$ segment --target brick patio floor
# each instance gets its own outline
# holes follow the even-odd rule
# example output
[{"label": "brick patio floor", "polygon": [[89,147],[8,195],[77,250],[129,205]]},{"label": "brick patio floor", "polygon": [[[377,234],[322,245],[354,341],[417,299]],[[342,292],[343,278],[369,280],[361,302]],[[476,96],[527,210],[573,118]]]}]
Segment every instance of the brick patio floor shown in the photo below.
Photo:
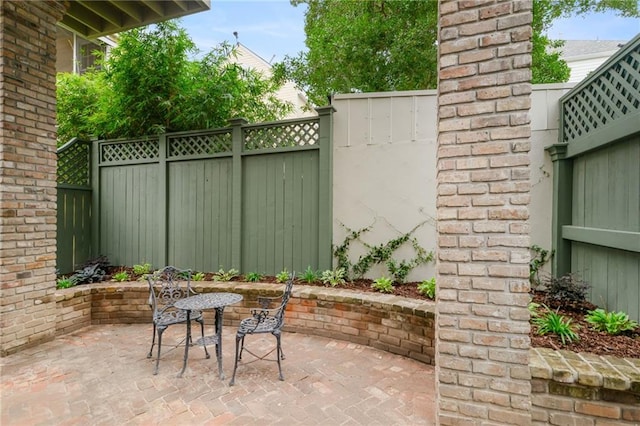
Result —
[{"label": "brick patio floor", "polygon": [[[342,341],[293,333],[283,333],[283,348],[287,358],[283,362],[284,382],[277,380],[277,365],[273,362],[261,361],[239,366],[235,386],[228,387],[232,364],[235,329],[226,326],[223,332],[224,370],[228,379],[218,379],[214,354],[208,361],[200,347],[191,348],[188,367],[182,379],[176,377],[181,367],[183,347],[177,346],[185,331],[179,326],[170,327],[165,333],[159,375],[152,376],[154,360],[146,358],[151,336],[150,325],[103,325],[89,327],[40,345],[0,359],[1,376],[0,389],[0,425],[191,425],[435,425],[434,368],[422,363],[368,347]],[[247,336],[246,344],[256,352],[271,346],[275,339],[269,336]]]}]

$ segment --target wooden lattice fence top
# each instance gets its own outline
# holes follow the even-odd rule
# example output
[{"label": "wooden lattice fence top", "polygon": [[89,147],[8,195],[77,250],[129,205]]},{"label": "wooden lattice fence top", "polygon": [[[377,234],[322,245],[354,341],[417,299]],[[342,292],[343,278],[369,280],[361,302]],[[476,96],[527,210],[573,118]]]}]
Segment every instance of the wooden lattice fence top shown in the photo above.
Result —
[{"label": "wooden lattice fence top", "polygon": [[303,121],[289,122],[277,125],[258,125],[246,127],[244,131],[244,150],[249,150],[316,145],[319,138],[319,124],[316,118],[311,120]]},{"label": "wooden lattice fence top", "polygon": [[132,140],[126,141],[100,144],[99,160],[100,164],[131,162],[131,161],[152,160],[159,158],[159,141],[156,137],[151,139]]},{"label": "wooden lattice fence top", "polygon": [[637,113],[640,108],[640,34],[626,45],[614,56],[591,75],[561,99],[563,122],[560,142],[570,142],[606,126],[614,125],[615,121],[626,115]]},{"label": "wooden lattice fence top", "polygon": [[232,134],[231,130],[222,130],[214,132],[206,133],[176,135],[168,137],[168,157],[179,157],[212,154],[228,152],[232,152]]},{"label": "wooden lattice fence top", "polygon": [[[116,140],[102,141],[98,143],[98,165],[113,165],[157,162],[161,158],[172,160],[217,156],[233,155],[233,128],[221,128],[190,132],[172,133],[129,140]],[[320,134],[318,117],[299,120],[291,120],[242,126],[242,151],[250,151],[283,148],[301,148],[318,147]],[[74,139],[58,150],[58,183],[90,187],[91,153],[91,143]],[[161,141],[166,137],[166,151]]]},{"label": "wooden lattice fence top", "polygon": [[57,183],[62,184],[87,187],[90,187],[90,142],[74,139],[63,146],[59,148],[57,152],[58,156],[57,169]]}]

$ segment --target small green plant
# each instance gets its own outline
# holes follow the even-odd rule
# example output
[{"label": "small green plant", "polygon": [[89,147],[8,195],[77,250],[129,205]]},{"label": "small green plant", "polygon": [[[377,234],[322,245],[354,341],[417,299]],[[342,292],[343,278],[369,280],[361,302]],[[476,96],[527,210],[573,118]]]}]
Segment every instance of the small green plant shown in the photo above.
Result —
[{"label": "small green plant", "polygon": [[322,282],[326,285],[330,285],[330,286],[334,287],[345,284],[345,280],[346,272],[344,268],[338,268],[334,270],[327,270],[323,271],[320,278]]},{"label": "small green plant", "polygon": [[307,282],[305,283],[311,284],[319,280],[319,273],[311,268],[311,266],[308,266],[308,267],[304,272],[301,277],[302,281]]},{"label": "small green plant", "polygon": [[395,282],[402,283],[405,281],[409,273],[413,268],[412,262],[408,262],[404,260],[397,262],[393,259],[387,260],[387,267],[389,272],[394,278]]},{"label": "small green plant", "polygon": [[62,277],[57,280],[56,284],[56,288],[59,289],[63,289],[72,287],[76,284],[72,277]]},{"label": "small green plant", "polygon": [[281,272],[276,275],[276,281],[279,283],[283,283],[287,282],[290,278],[290,274],[286,267]]},{"label": "small green plant", "polygon": [[547,307],[543,305],[547,312],[544,314],[540,314],[531,321],[538,327],[538,335],[554,334],[559,337],[563,345],[564,345],[568,342],[579,340],[579,337],[577,333],[578,326],[572,323],[571,319],[552,311]]},{"label": "small green plant", "polygon": [[393,282],[390,278],[384,277],[380,277],[373,282],[371,286],[374,290],[385,293],[391,293],[394,291]]},{"label": "small green plant", "polygon": [[117,282],[121,282],[128,281],[129,279],[129,275],[127,271],[125,270],[123,270],[113,274],[112,279]]},{"label": "small green plant", "polygon": [[608,312],[605,310],[599,308],[588,312],[585,319],[588,323],[592,325],[594,329],[605,332],[611,335],[618,335],[625,331],[631,331],[638,327],[638,323],[629,319],[628,315],[622,311],[618,312]]},{"label": "small green plant", "polygon": [[151,269],[152,265],[148,263],[143,263],[145,264],[139,264],[133,265],[133,274],[142,276],[151,273]]},{"label": "small green plant", "polygon": [[262,280],[263,279],[263,275],[259,273],[255,272],[250,272],[246,274],[245,275],[245,281],[252,282],[258,282]]},{"label": "small green plant", "polygon": [[205,274],[202,272],[198,272],[192,275],[192,280],[195,281],[203,281],[205,277]]},{"label": "small green plant", "polygon": [[539,316],[538,311],[541,305],[535,302],[531,301],[528,305],[528,308],[530,315],[531,318],[535,318]]},{"label": "small green plant", "polygon": [[431,299],[435,299],[436,285],[435,277],[428,280],[425,280],[418,284],[418,291],[419,293],[424,295]]},{"label": "small green plant", "polygon": [[239,271],[233,268],[232,268],[227,271],[226,271],[222,268],[220,268],[214,275],[214,280],[224,282],[232,281],[231,280],[239,275]]}]

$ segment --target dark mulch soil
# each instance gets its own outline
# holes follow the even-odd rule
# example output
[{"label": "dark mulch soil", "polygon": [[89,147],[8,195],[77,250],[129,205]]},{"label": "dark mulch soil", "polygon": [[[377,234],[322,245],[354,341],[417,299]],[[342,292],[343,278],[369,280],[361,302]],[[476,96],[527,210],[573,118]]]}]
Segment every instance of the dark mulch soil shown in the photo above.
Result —
[{"label": "dark mulch soil", "polygon": [[[548,335],[542,336],[538,335],[536,326],[532,325],[530,336],[533,347],[541,347],[568,350],[574,352],[585,352],[600,355],[609,355],[619,357],[640,358],[640,326],[632,332],[626,332],[620,335],[613,336],[606,333],[593,330],[590,325],[584,319],[589,310],[595,310],[597,306],[587,301],[570,303],[557,301],[547,298],[545,293],[539,292],[533,292],[533,302],[540,304],[544,304],[565,317],[570,318],[572,322],[578,326],[577,333],[580,340],[563,345],[560,339],[554,335]],[[544,312],[544,308],[540,308],[539,312]]]},{"label": "dark mulch soil", "polygon": [[[607,355],[631,358],[640,358],[640,326],[632,332],[626,332],[622,335],[612,336],[606,333],[593,330],[584,318],[588,311],[598,307],[586,301],[579,303],[561,303],[547,298],[544,292],[533,292],[533,301],[539,304],[544,304],[560,314],[572,319],[572,323],[578,325],[579,340],[563,345],[559,338],[554,335],[541,336],[537,334],[537,327],[532,324],[530,336],[532,347],[540,347],[569,350],[575,352],[585,352],[600,355]],[[418,282],[411,282],[394,286],[394,295],[423,300],[431,300],[419,293],[417,289]],[[352,280],[339,287],[341,288],[364,292],[377,292],[371,286],[373,281],[369,279]],[[131,281],[140,278],[133,274],[132,268],[124,267],[113,267],[105,278],[110,280],[110,275],[121,270],[128,270]],[[277,283],[275,276],[265,276],[260,282]],[[324,286],[320,281],[310,284],[297,279],[298,284]],[[205,274],[205,280],[210,281],[214,280],[213,272]]]}]

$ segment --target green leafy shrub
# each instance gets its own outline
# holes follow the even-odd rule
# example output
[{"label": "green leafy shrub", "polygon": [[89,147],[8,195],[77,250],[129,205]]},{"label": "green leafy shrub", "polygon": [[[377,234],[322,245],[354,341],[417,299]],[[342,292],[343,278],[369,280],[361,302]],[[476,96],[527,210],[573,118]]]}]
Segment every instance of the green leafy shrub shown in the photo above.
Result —
[{"label": "green leafy shrub", "polygon": [[255,272],[250,272],[246,274],[245,275],[245,280],[249,282],[258,282],[262,280],[263,279],[263,275],[259,273]]},{"label": "green leafy shrub", "polygon": [[152,265],[148,263],[143,263],[145,264],[139,264],[133,265],[133,273],[136,275],[142,276],[151,273],[151,271]]},{"label": "green leafy shrub", "polygon": [[373,282],[371,286],[374,290],[385,293],[391,293],[394,291],[393,282],[390,278],[384,277],[380,277]]},{"label": "green leafy shrub", "polygon": [[112,279],[117,282],[121,282],[128,281],[129,279],[129,275],[127,271],[123,270],[113,274]]},{"label": "green leafy shrub", "polygon": [[311,268],[311,266],[308,266],[308,267],[304,272],[301,277],[302,281],[307,282],[305,283],[311,284],[319,280],[319,273]]},{"label": "green leafy shrub", "polygon": [[69,288],[75,286],[76,283],[74,281],[71,277],[62,277],[57,280],[56,284],[56,288],[58,289],[62,289]]},{"label": "green leafy shrub", "polygon": [[579,326],[572,324],[572,320],[561,315],[556,312],[549,310],[549,308],[545,306],[547,312],[539,315],[531,321],[538,327],[538,335],[554,334],[559,337],[563,345],[569,342],[575,341],[579,339],[577,332]]},{"label": "green leafy shrub", "polygon": [[326,285],[330,285],[334,287],[345,284],[345,280],[346,272],[344,268],[338,268],[334,270],[327,270],[323,271],[320,280]]},{"label": "green leafy shrub", "polygon": [[205,274],[202,272],[198,272],[192,275],[192,280],[195,281],[203,281],[205,277]]},{"label": "green leafy shrub", "polygon": [[611,335],[618,335],[625,331],[631,331],[638,327],[638,323],[629,319],[628,315],[622,311],[618,312],[608,312],[605,310],[599,308],[588,312],[585,319],[588,323],[592,325],[594,329],[605,332]]},{"label": "green leafy shrub", "polygon": [[226,271],[222,268],[220,268],[218,272],[214,273],[214,280],[217,281],[226,282],[231,281],[231,280],[239,275],[239,271],[233,268],[232,268],[227,271]]},{"label": "green leafy shrub", "polygon": [[425,280],[418,284],[418,292],[423,295],[424,295],[431,299],[435,299],[436,285],[435,277],[428,280]]},{"label": "green leafy shrub", "polygon": [[580,302],[586,300],[586,296],[589,288],[588,284],[580,279],[575,274],[566,274],[560,277],[551,277],[545,285],[547,293],[549,298],[557,301],[568,302]]},{"label": "green leafy shrub", "polygon": [[276,275],[276,281],[279,283],[283,283],[287,282],[290,278],[290,274],[286,267],[281,272]]}]

